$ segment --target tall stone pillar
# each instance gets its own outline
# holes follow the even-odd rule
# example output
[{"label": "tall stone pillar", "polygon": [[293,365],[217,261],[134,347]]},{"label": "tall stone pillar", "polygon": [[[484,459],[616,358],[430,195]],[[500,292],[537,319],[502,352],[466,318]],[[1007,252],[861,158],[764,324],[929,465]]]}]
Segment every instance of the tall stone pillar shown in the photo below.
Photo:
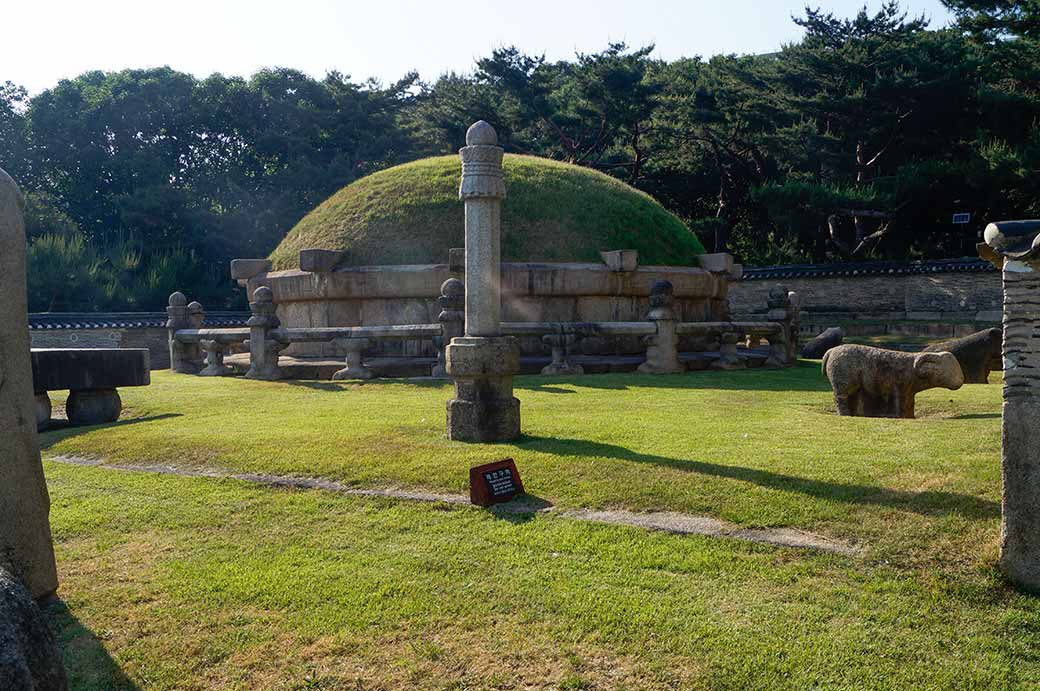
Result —
[{"label": "tall stone pillar", "polygon": [[487,122],[479,121],[470,127],[466,134],[466,146],[460,150],[462,173],[459,195],[465,206],[465,331],[463,336],[454,338],[446,348],[446,371],[455,381],[455,398],[447,403],[447,436],[453,440],[488,442],[515,439],[520,433],[519,401],[513,396],[512,377],[519,369],[519,345],[515,338],[502,336],[500,331],[501,287],[500,221],[502,200],[505,196],[502,168],[503,150],[497,146],[497,134]]},{"label": "tall stone pillar", "polygon": [[0,565],[22,581],[33,597],[40,598],[55,592],[58,584],[49,519],[49,497],[44,476],[37,436],[35,402],[30,355],[26,282],[26,245],[21,195],[16,183],[0,169],[0,473]]},{"label": "tall stone pillar", "polygon": [[981,245],[979,252],[1001,267],[1004,291],[1003,336],[1003,359],[1004,375],[1002,429],[1002,510],[1000,566],[1012,582],[1024,588],[1040,592],[1040,429],[1037,424],[1040,419],[1040,220],[992,223],[985,229],[987,247]]}]

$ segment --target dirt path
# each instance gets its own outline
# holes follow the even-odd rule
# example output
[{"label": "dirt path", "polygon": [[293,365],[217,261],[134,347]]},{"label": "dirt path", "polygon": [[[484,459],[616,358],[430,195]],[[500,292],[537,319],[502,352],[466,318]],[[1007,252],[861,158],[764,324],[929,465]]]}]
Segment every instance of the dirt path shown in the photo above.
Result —
[{"label": "dirt path", "polygon": [[[671,512],[634,512],[622,510],[558,509],[545,502],[533,501],[521,497],[511,502],[494,506],[491,511],[515,514],[542,513],[568,519],[601,524],[621,525],[681,534],[691,534],[734,539],[780,546],[816,550],[851,556],[862,551],[857,546],[793,528],[746,528],[710,517]],[[158,465],[115,464],[93,459],[64,456],[51,456],[44,460],[69,465],[86,466],[126,472],[140,472],[188,477],[235,480],[275,488],[330,491],[353,496],[390,498],[409,501],[436,502],[470,506],[469,498],[463,495],[396,489],[367,489],[352,487],[340,482],[325,479],[246,473],[235,473],[221,469],[190,469]]]}]

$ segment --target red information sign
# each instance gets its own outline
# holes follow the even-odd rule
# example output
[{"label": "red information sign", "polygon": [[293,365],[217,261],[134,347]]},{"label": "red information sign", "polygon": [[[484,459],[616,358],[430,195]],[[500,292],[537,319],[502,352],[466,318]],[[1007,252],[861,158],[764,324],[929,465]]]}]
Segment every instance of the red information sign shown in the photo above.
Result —
[{"label": "red information sign", "polygon": [[513,459],[504,459],[499,461],[470,468],[470,495],[471,503],[480,506],[489,506],[496,503],[507,502],[519,494],[525,493],[517,468]]}]

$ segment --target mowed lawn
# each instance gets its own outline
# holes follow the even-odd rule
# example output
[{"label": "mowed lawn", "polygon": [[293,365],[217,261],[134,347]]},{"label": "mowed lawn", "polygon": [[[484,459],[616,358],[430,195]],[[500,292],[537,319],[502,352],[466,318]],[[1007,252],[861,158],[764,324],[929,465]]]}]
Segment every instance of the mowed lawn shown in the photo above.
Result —
[{"label": "mowed lawn", "polygon": [[45,457],[86,457],[117,465],[154,465],[332,478],[357,487],[404,488],[465,493],[471,464],[514,457],[530,493],[558,507],[674,511],[718,517],[744,526],[798,528],[857,544],[861,550],[849,556],[584,523],[555,514],[513,515],[467,507],[358,497],[317,490],[282,490],[233,481],[46,463],[64,604],[50,608],[63,640],[74,688],[297,689],[1040,688],[1040,599],[1010,589],[995,569],[999,532],[1000,383],[920,393],[917,420],[838,418],[817,363],[806,362],[791,370],[517,379],[525,436],[514,444],[470,445],[444,440],[444,407],[452,388],[442,383],[257,382],[154,373],[151,387],[123,390],[124,419],[110,426],[50,431],[41,437]]}]

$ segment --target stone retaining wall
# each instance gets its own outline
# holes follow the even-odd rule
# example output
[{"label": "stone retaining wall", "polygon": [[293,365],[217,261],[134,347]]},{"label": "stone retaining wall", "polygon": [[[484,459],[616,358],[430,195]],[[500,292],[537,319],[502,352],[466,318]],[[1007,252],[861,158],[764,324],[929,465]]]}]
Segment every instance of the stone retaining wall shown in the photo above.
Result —
[{"label": "stone retaining wall", "polygon": [[[706,255],[701,267],[643,266],[617,271],[601,263],[502,263],[502,321],[533,322],[640,321],[647,317],[651,286],[658,280],[669,280],[674,286],[675,310],[680,321],[724,321],[730,317],[727,298],[732,259],[727,255]],[[260,273],[245,279],[250,295],[259,286],[270,286],[282,325],[291,327],[363,326],[436,323],[441,309],[437,301],[442,283],[449,278],[461,278],[460,268],[446,264],[353,267],[324,271],[295,270]],[[580,348],[586,354],[624,354],[645,352],[645,346],[636,337],[584,338]],[[372,354],[416,356],[435,354],[430,342],[379,343]],[[285,353],[298,356],[335,356],[334,344],[295,344]],[[544,349],[540,339],[521,338],[521,348],[528,354],[541,354]]]}]

